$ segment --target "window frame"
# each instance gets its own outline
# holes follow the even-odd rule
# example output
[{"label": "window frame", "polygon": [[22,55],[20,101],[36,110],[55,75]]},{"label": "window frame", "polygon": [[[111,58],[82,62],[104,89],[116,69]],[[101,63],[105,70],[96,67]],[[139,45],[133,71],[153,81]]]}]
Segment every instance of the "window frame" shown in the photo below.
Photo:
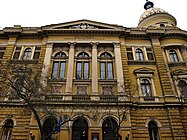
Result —
[{"label": "window frame", "polygon": [[138,61],[145,61],[144,54],[143,50],[141,48],[137,48],[135,49],[136,59]]},{"label": "window frame", "polygon": [[[41,45],[28,45],[22,46],[19,45],[15,46],[13,55],[12,56],[12,60],[22,60],[26,61],[33,60],[38,60],[40,57],[41,49]],[[31,49],[31,53],[29,59],[26,59],[24,58],[25,54],[25,50],[29,49],[29,48]],[[36,58],[34,58],[36,53],[38,53],[38,57]]]},{"label": "window frame", "polygon": [[[169,51],[168,49],[169,59],[171,63],[176,63],[180,61],[179,58],[179,56],[176,50],[174,49],[170,49]],[[171,53],[171,51],[172,51],[172,52]]]},{"label": "window frame", "polygon": [[[178,82],[178,86],[181,96],[186,97],[187,97],[187,81],[184,79],[180,79]],[[180,81],[184,81],[186,85],[186,87],[182,87],[186,89],[185,90],[186,94],[182,93],[181,87],[180,87],[179,83]]]},{"label": "window frame", "polygon": [[100,65],[99,63],[100,67],[100,79],[103,80],[114,80],[114,64],[112,55],[108,52],[104,52],[102,53],[101,53],[99,57],[100,59]]},{"label": "window frame", "polygon": [[77,80],[89,80],[90,78],[90,60],[89,60],[90,58],[89,53],[83,51],[83,52],[78,53],[76,59],[77,57],[76,66],[76,72],[75,76]]},{"label": "window frame", "polygon": [[[140,80],[141,89],[142,93],[141,91],[142,96],[147,97],[152,97],[152,88],[150,80],[147,78],[143,78],[141,79]],[[150,91],[150,93],[147,93],[148,91],[148,87]],[[145,94],[144,91],[145,89],[146,91],[146,92]],[[144,90],[143,89],[144,86]],[[145,82],[142,82],[143,81]]]},{"label": "window frame", "polygon": [[[52,66],[51,79],[63,80],[66,79],[67,62],[67,60],[68,58],[65,52],[61,51],[57,52],[56,52],[52,60]],[[57,56],[58,54],[63,55],[61,56]],[[56,73],[56,76],[54,76],[54,73]],[[56,68],[53,66],[55,66],[56,63]],[[63,65],[63,69],[62,71],[62,67]],[[63,75],[62,77],[60,76]],[[55,70],[53,69],[55,68]]]}]

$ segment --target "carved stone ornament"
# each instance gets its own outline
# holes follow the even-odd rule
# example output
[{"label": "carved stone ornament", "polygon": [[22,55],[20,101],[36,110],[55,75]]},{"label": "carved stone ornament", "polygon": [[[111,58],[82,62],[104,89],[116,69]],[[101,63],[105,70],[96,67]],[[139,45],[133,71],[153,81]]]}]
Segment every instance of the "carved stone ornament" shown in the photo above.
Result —
[{"label": "carved stone ornament", "polygon": [[85,23],[81,23],[81,24],[69,27],[71,28],[69,29],[98,29],[98,28]]}]

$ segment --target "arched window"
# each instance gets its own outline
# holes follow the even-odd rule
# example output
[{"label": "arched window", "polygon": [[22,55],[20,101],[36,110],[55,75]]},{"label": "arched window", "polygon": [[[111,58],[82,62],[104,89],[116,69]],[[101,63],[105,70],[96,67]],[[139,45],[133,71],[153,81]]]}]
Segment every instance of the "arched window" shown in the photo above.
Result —
[{"label": "arched window", "polygon": [[31,58],[32,49],[30,48],[26,48],[24,52],[24,54],[23,59],[26,60],[32,59]]},{"label": "arched window", "polygon": [[[57,125],[57,121],[56,118],[51,116],[52,117],[49,117],[44,121],[43,126],[44,133],[45,137],[49,135],[50,133],[51,135],[51,132],[55,129]],[[51,138],[47,140],[52,140],[52,138]]]},{"label": "arched window", "polygon": [[73,122],[72,131],[72,140],[88,140],[88,125],[87,121],[83,118],[79,118]]},{"label": "arched window", "polygon": [[103,79],[114,79],[113,74],[113,64],[112,55],[110,53],[106,52],[105,52],[101,54],[100,57],[101,58],[100,63],[100,78]]},{"label": "arched window", "polygon": [[109,118],[108,116],[108,118],[104,120],[102,127],[102,139],[105,140],[118,140],[118,134],[117,136],[118,132],[118,126],[116,121],[112,118]]},{"label": "arched window", "polygon": [[77,59],[76,74],[76,79],[89,79],[89,59],[84,59],[89,57],[89,56],[86,52],[82,52],[77,55]]},{"label": "arched window", "polygon": [[141,87],[143,96],[150,97],[152,96],[150,82],[146,79],[142,79],[141,82]]},{"label": "arched window", "polygon": [[179,60],[177,54],[175,50],[170,50],[169,53],[171,62],[178,62]]},{"label": "arched window", "polygon": [[159,136],[157,124],[153,121],[150,121],[148,125],[149,134],[150,140],[159,140]]},{"label": "arched window", "polygon": [[187,96],[187,85],[186,81],[182,80],[180,80],[178,84],[180,91],[182,95],[183,96]]},{"label": "arched window", "polygon": [[142,61],[144,60],[143,51],[142,50],[138,48],[137,50],[136,48],[136,59]]},{"label": "arched window", "polygon": [[2,132],[2,136],[1,139],[4,140],[11,140],[12,131],[13,127],[14,124],[12,119],[7,119],[9,120],[6,120],[5,124],[4,124]]},{"label": "arched window", "polygon": [[66,61],[67,57],[65,53],[61,52],[60,52],[58,53],[54,56],[53,66],[52,75],[53,80],[54,79],[64,79],[65,77],[66,63]]}]

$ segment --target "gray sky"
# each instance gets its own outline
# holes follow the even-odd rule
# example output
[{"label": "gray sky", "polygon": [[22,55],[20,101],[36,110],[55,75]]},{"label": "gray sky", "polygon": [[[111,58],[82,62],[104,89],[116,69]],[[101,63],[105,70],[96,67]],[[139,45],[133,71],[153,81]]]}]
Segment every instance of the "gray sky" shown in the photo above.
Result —
[{"label": "gray sky", "polygon": [[[1,3],[0,12],[0,27],[11,27],[14,25],[20,25],[24,27],[38,27],[46,25],[66,22],[78,20],[85,19],[112,24],[116,24],[121,25],[125,27],[137,27],[140,15],[145,11],[143,7],[146,1],[147,0],[86,0],[1,0],[0,5]],[[155,5],[155,6],[163,9],[174,16],[177,20],[178,27],[184,30],[187,30],[187,7],[186,9],[187,0],[151,0]]]}]

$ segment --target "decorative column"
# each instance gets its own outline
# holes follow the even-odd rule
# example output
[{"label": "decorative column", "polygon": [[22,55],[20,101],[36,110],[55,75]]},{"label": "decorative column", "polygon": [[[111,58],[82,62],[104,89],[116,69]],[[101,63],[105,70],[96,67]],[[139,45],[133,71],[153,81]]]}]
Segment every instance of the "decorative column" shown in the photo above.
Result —
[{"label": "decorative column", "polygon": [[121,93],[122,93],[126,90],[124,90],[124,85],[123,70],[122,65],[121,54],[120,47],[120,43],[113,43],[114,45],[115,61],[116,68],[117,80],[117,86],[118,94]]},{"label": "decorative column", "polygon": [[92,94],[98,94],[98,71],[97,56],[97,47],[98,43],[91,43],[92,45]]},{"label": "decorative column", "polygon": [[52,52],[53,48],[53,44],[52,43],[48,43],[46,46],[46,50],[44,60],[42,72],[42,77],[45,78],[48,76],[50,65]]},{"label": "decorative column", "polygon": [[67,74],[66,87],[66,93],[69,94],[67,93],[72,93],[72,87],[73,79],[74,65],[74,51],[75,53],[74,47],[76,43],[75,42],[73,43],[68,43],[70,46],[69,53],[68,68]]}]

